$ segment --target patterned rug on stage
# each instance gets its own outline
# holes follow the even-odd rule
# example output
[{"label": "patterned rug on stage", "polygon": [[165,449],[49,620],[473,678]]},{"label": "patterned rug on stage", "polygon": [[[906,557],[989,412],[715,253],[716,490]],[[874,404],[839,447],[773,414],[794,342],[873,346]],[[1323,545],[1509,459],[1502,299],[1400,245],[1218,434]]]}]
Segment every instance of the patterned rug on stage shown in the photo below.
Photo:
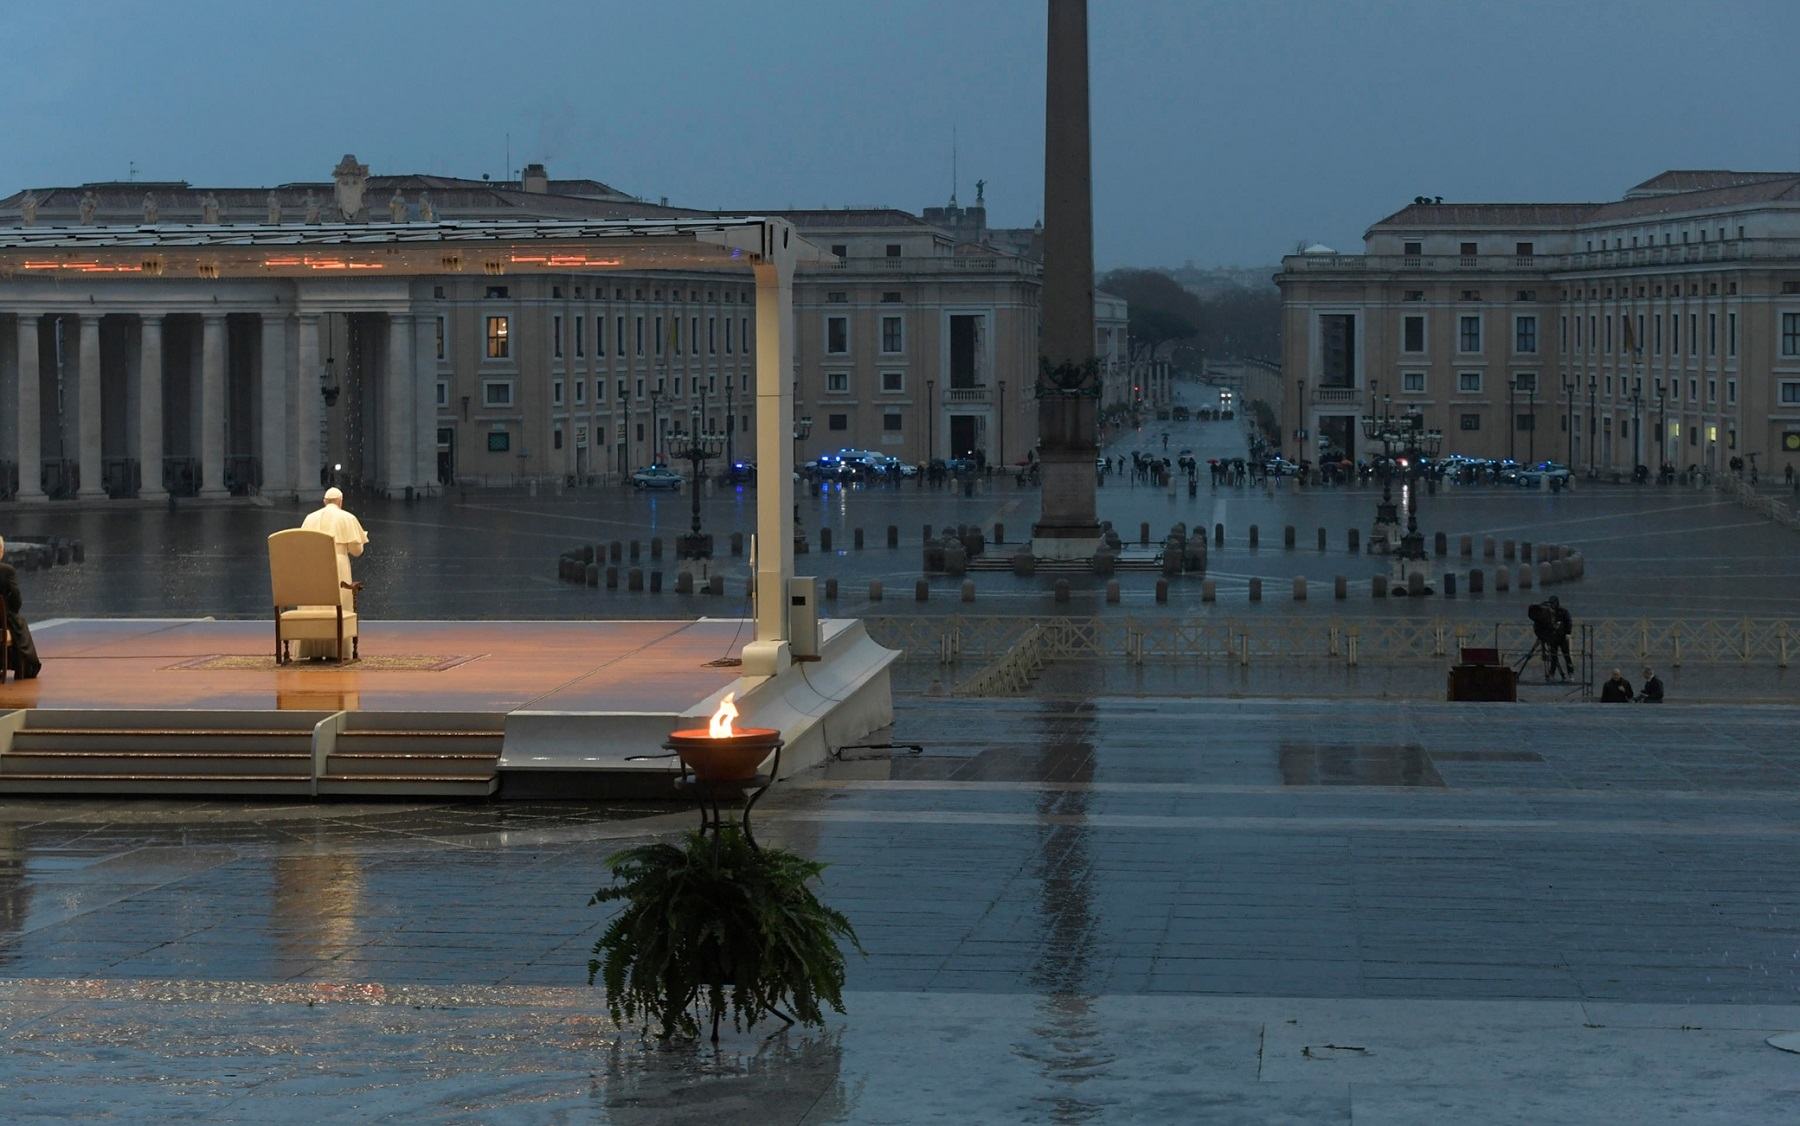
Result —
[{"label": "patterned rug on stage", "polygon": [[165,667],[165,670],[214,671],[309,670],[334,671],[444,671],[478,659],[483,655],[382,654],[351,660],[341,665],[331,660],[294,660],[279,666],[272,655],[212,654],[198,657]]}]

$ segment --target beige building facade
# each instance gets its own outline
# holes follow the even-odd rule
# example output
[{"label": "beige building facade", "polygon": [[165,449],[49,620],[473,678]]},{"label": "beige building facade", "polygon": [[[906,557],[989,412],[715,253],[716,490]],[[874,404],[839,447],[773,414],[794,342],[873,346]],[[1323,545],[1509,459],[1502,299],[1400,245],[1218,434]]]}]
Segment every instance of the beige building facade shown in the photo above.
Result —
[{"label": "beige building facade", "polygon": [[1566,461],[1579,470],[1628,475],[1637,465],[1721,471],[1735,458],[1758,459],[1762,473],[1800,464],[1800,174],[1673,170],[1634,186],[1617,202],[1592,204],[1448,204],[1423,198],[1375,224],[1366,234],[1364,253],[1351,255],[1316,246],[1284,259],[1277,281],[1283,292],[1284,423],[1308,430],[1309,457],[1326,450],[1364,457],[1357,419],[1366,414],[1417,412],[1445,434],[1444,451],[1476,457]]}]

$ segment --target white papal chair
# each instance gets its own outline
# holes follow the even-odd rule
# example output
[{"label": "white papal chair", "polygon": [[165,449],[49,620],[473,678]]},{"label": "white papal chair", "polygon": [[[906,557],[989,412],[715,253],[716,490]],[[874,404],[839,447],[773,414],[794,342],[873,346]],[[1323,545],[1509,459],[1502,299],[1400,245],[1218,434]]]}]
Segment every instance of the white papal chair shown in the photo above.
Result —
[{"label": "white papal chair", "polygon": [[276,656],[279,664],[289,661],[288,644],[295,641],[334,641],[337,661],[344,661],[346,641],[350,644],[352,657],[357,655],[358,617],[354,610],[344,611],[342,593],[347,587],[339,577],[336,543],[328,533],[292,528],[268,536],[272,597],[276,631]]}]

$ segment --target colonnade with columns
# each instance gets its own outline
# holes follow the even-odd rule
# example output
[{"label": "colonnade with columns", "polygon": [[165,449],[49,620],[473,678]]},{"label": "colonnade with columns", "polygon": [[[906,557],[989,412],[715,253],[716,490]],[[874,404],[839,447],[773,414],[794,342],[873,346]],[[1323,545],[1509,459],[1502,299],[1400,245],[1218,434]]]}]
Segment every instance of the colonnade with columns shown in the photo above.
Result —
[{"label": "colonnade with columns", "polygon": [[[81,289],[26,283],[0,291],[0,496],[25,503],[53,500],[160,500],[171,492],[205,498],[254,493],[280,497],[315,492],[333,466],[348,465],[332,479],[397,495],[436,489],[436,367],[431,318],[413,316],[404,292],[367,293],[357,288],[270,284],[217,303],[139,283]],[[339,394],[329,406],[323,393],[329,357]]]}]

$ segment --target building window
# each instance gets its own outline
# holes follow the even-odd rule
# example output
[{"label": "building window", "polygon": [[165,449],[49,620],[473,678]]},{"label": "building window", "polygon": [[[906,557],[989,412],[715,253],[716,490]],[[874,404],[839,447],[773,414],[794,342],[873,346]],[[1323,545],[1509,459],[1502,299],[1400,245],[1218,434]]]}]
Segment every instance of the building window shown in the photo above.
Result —
[{"label": "building window", "polygon": [[1717,378],[1708,378],[1707,383],[1707,401],[1709,404],[1716,403],[1717,399]]},{"label": "building window", "polygon": [[560,314],[553,316],[553,356],[559,358],[563,356],[563,318]]},{"label": "building window", "polygon": [[508,316],[488,316],[487,321],[487,343],[486,356],[491,359],[506,358],[510,356],[509,322]]},{"label": "building window", "polygon": [[1515,351],[1524,354],[1534,354],[1538,351],[1537,334],[1537,316],[1520,316],[1515,319]]},{"label": "building window", "polygon": [[1537,389],[1537,374],[1533,372],[1520,372],[1514,374],[1514,388],[1517,393],[1534,394]]},{"label": "building window", "polygon": [[576,379],[573,384],[573,395],[575,404],[580,405],[586,402],[586,379]]},{"label": "building window", "polygon": [[626,318],[618,315],[615,319],[615,354],[623,358],[626,354]]},{"label": "building window", "polygon": [[1559,318],[1559,347],[1561,351],[1567,352],[1569,349],[1569,324],[1567,315],[1564,315]]},{"label": "building window", "polygon": [[1699,355],[1698,313],[1689,313],[1689,347],[1691,355]]},{"label": "building window", "polygon": [[716,317],[710,316],[707,318],[708,354],[717,354]]},{"label": "building window", "polygon": [[1321,357],[1321,386],[1337,388],[1354,388],[1356,384],[1356,317],[1350,313],[1319,316],[1319,326]]},{"label": "building window", "polygon": [[840,316],[826,317],[826,354],[840,355],[849,353],[848,334],[848,318]]},{"label": "building window", "polygon": [[1708,339],[1707,354],[1715,357],[1718,353],[1717,314],[1709,311],[1708,318]]},{"label": "building window", "polygon": [[882,317],[882,352],[889,354],[896,354],[903,351],[903,340],[902,317]]},{"label": "building window", "polygon": [[828,414],[828,430],[833,431],[846,431],[848,428],[848,415],[840,413]]},{"label": "building window", "polygon": [[1425,316],[1408,316],[1403,318],[1403,338],[1402,351],[1409,353],[1423,353],[1425,349]]},{"label": "building window", "polygon": [[1415,393],[1423,393],[1426,389],[1426,374],[1422,372],[1405,372],[1402,376],[1403,391]]},{"label": "building window", "polygon": [[1678,313],[1671,313],[1670,318],[1671,340],[1670,354],[1678,356],[1681,352],[1681,321]]},{"label": "building window", "polygon": [[887,371],[881,373],[882,391],[888,393],[904,393],[904,373],[897,371]]},{"label": "building window", "polygon": [[1662,331],[1663,327],[1662,314],[1658,313],[1652,317],[1652,355],[1662,355]]},{"label": "building window", "polygon": [[1465,413],[1460,415],[1460,430],[1465,431],[1480,431],[1480,413]]},{"label": "building window", "polygon": [[847,291],[831,291],[827,293],[827,303],[841,304],[848,303],[848,295]]},{"label": "building window", "polygon": [[1466,353],[1479,353],[1481,349],[1481,320],[1479,316],[1461,316],[1459,320],[1459,351]]},{"label": "building window", "polygon": [[645,355],[644,324],[644,319],[643,315],[636,315],[635,320],[635,355],[641,357]]},{"label": "building window", "polygon": [[902,293],[898,291],[884,291],[881,296],[881,303],[902,303],[903,299]]},{"label": "building window", "polygon": [[750,350],[751,344],[751,325],[750,318],[742,318],[740,336],[743,348],[746,353]]},{"label": "building window", "polygon": [[1734,378],[1729,378],[1726,385],[1727,399],[1727,405],[1734,405],[1738,402],[1737,395],[1737,380]]},{"label": "building window", "polygon": [[513,383],[509,380],[491,380],[483,382],[483,405],[489,407],[510,407],[513,403]]},{"label": "building window", "polygon": [[1480,393],[1482,384],[1482,373],[1466,371],[1458,373],[1458,383],[1459,391],[1466,393]]},{"label": "building window", "polygon": [[664,317],[656,316],[653,323],[653,345],[655,354],[662,355],[664,351]]},{"label": "building window", "polygon": [[834,372],[826,374],[826,390],[830,393],[847,393],[849,389],[848,384],[849,378],[848,373],[840,372]]},{"label": "building window", "polygon": [[1613,318],[1611,314],[1607,314],[1604,320],[1605,328],[1605,353],[1610,354],[1613,350],[1614,337],[1613,330]]},{"label": "building window", "polygon": [[561,406],[564,401],[564,381],[555,379],[552,383],[552,405]]},{"label": "building window", "polygon": [[1515,431],[1531,431],[1535,429],[1535,415],[1531,413],[1520,413],[1515,415]]},{"label": "building window", "polygon": [[1737,315],[1734,311],[1727,314],[1727,355],[1734,358],[1737,354]]},{"label": "building window", "polygon": [[1408,302],[1423,302],[1425,299],[1425,291],[1421,290],[1406,290],[1404,293],[1404,300]]},{"label": "building window", "polygon": [[883,416],[883,431],[888,432],[901,432],[903,419],[901,412],[885,412]]},{"label": "building window", "polygon": [[697,356],[699,352],[700,319],[696,316],[690,318],[689,351]]},{"label": "building window", "polygon": [[485,290],[485,298],[490,299],[508,299],[509,295],[509,289],[505,286],[488,286]]},{"label": "building window", "polygon": [[726,317],[724,321],[725,334],[724,345],[724,352],[729,355],[733,353],[733,328],[734,322],[732,318]]},{"label": "building window", "polygon": [[577,316],[574,321],[574,352],[576,357],[585,357],[585,316]]},{"label": "building window", "polygon": [[1422,242],[1418,241],[1407,241],[1403,243],[1403,252],[1404,256],[1417,258],[1422,256]]},{"label": "building window", "polygon": [[902,254],[902,249],[901,244],[885,244],[885,256],[889,258],[899,258]]},{"label": "building window", "polygon": [[450,386],[448,380],[437,380],[436,385],[436,405],[441,408],[448,408],[450,399]]},{"label": "building window", "polygon": [[563,449],[563,432],[561,428],[557,428],[552,431],[553,443],[553,449],[558,450]]},{"label": "building window", "polygon": [[1800,381],[1784,381],[1780,384],[1779,399],[1780,403],[1785,406],[1800,405]]},{"label": "building window", "polygon": [[435,320],[435,337],[436,359],[443,360],[447,358],[447,318],[439,315]]},{"label": "building window", "polygon": [[503,453],[510,451],[510,433],[505,431],[492,431],[487,434],[487,452]]},{"label": "building window", "polygon": [[1534,244],[1530,242],[1517,242],[1516,247],[1515,254],[1517,258],[1528,259],[1532,258],[1534,254]]}]

